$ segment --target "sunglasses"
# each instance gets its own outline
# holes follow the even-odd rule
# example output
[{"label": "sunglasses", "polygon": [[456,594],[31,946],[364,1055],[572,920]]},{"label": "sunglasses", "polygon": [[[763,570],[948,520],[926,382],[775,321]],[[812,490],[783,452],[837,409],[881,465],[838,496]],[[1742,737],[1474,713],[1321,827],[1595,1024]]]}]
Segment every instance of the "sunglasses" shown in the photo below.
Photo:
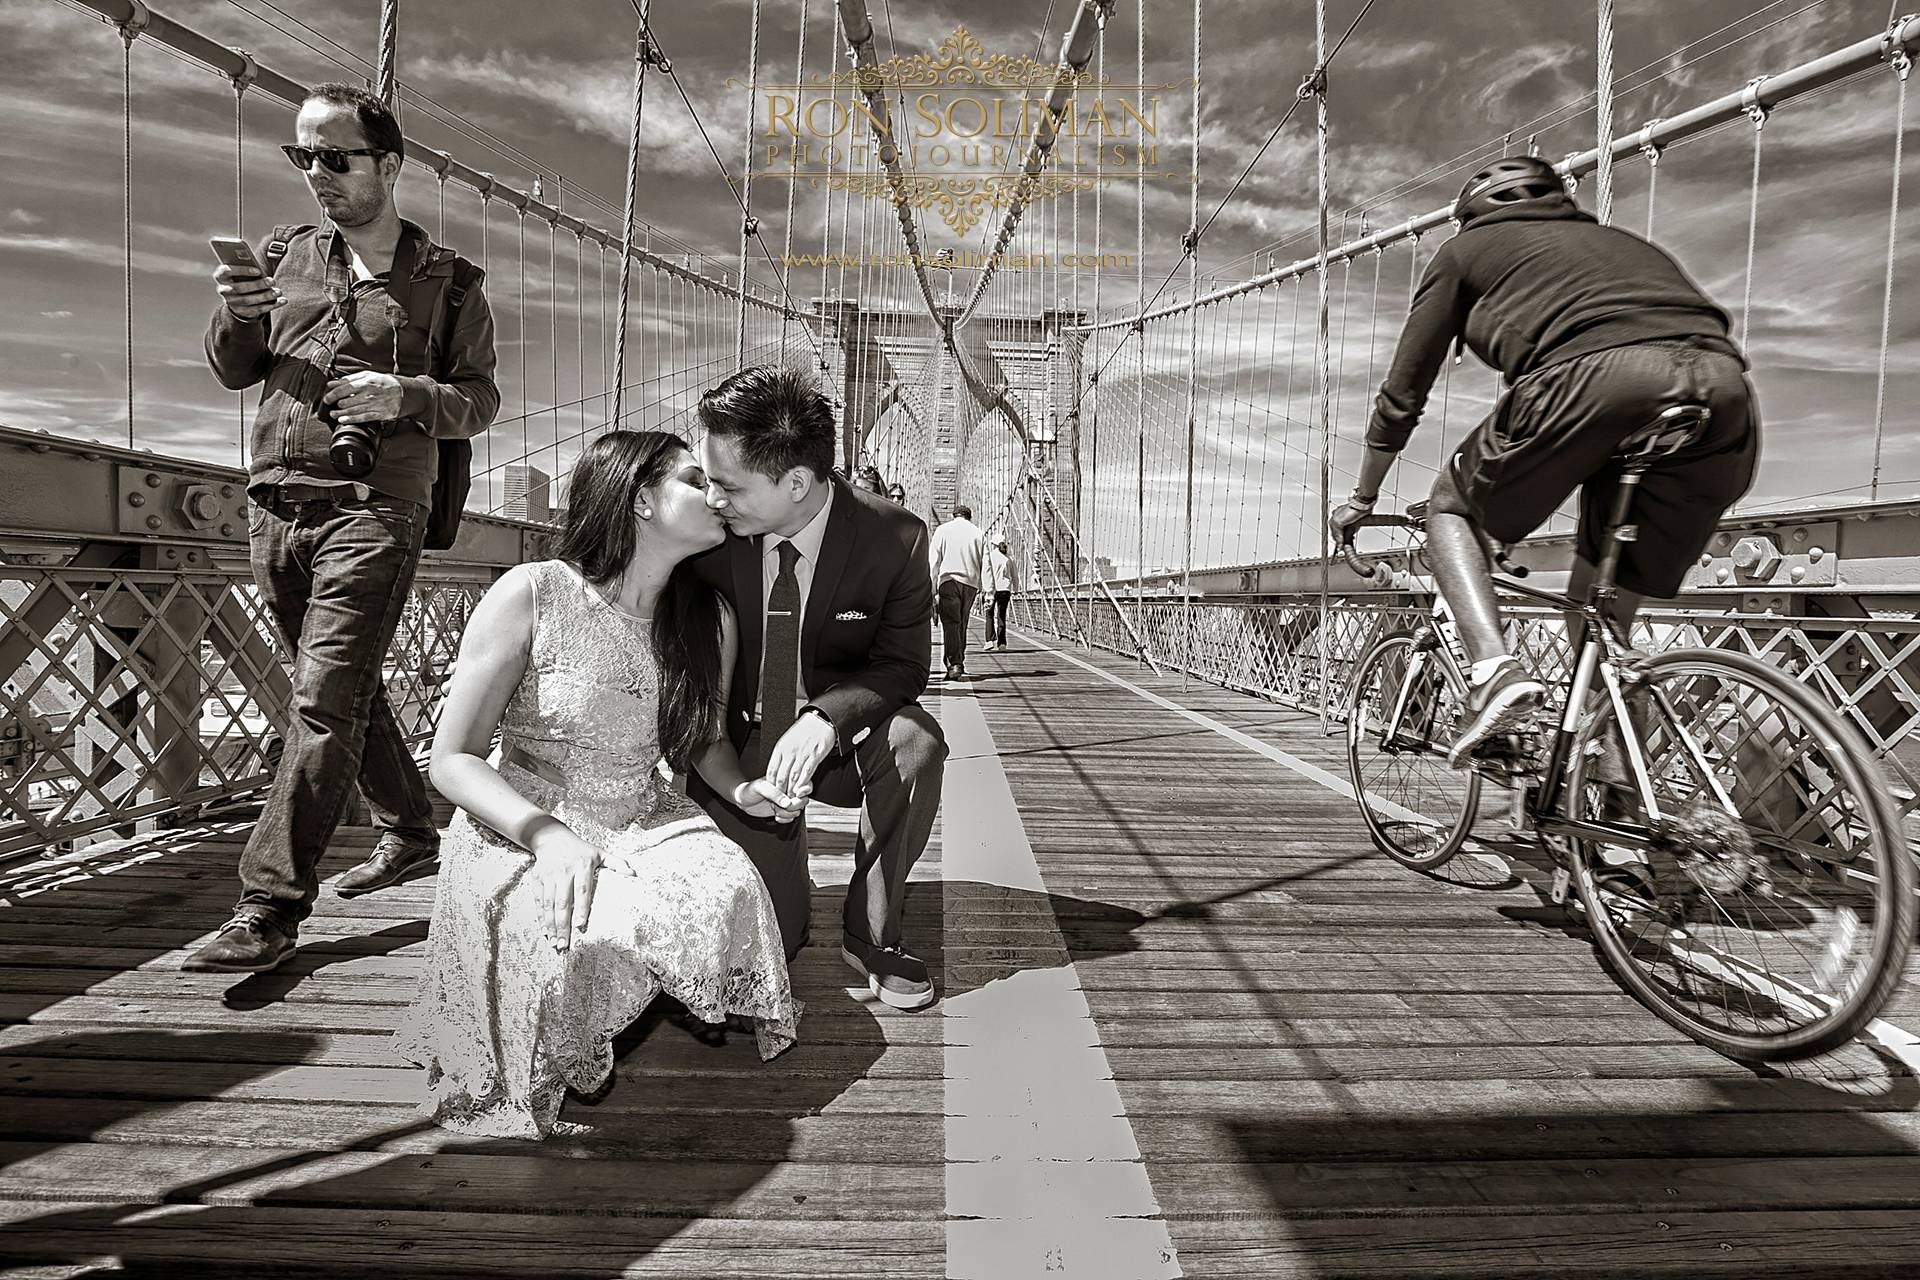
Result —
[{"label": "sunglasses", "polygon": [[351,156],[378,156],[386,153],[377,149],[362,148],[356,149],[322,148],[317,149],[293,145],[283,145],[281,149],[295,167],[304,173],[310,171],[313,161],[317,158],[325,169],[336,174],[348,173]]}]

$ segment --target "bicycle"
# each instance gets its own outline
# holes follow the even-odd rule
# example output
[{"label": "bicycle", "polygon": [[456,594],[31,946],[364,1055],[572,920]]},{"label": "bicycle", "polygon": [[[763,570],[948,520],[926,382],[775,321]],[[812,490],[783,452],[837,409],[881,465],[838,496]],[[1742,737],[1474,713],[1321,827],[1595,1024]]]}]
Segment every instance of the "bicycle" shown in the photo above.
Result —
[{"label": "bicycle", "polygon": [[[1824,1053],[1850,1040],[1878,1014],[1902,978],[1916,924],[1915,864],[1882,771],[1862,738],[1826,702],[1780,669],[1745,655],[1707,647],[1640,653],[1605,620],[1623,544],[1638,534],[1628,519],[1638,481],[1654,461],[1693,440],[1708,418],[1704,406],[1672,408],[1622,443],[1623,472],[1587,602],[1523,585],[1525,571],[1492,547],[1501,589],[1568,614],[1573,665],[1558,708],[1517,734],[1475,747],[1463,772],[1445,762],[1467,683],[1441,632],[1446,616],[1377,638],[1354,670],[1346,706],[1348,757],[1353,786],[1374,845],[1403,865],[1429,873],[1447,863],[1469,838],[1483,784],[1490,779],[1524,792],[1524,818],[1554,860],[1552,899],[1564,904],[1570,887],[1608,969],[1653,1013],[1707,1046],[1740,1061],[1782,1061]],[[1339,547],[1355,572],[1389,586],[1392,570],[1358,556],[1348,530]],[[1370,515],[1356,524],[1425,530],[1423,503],[1400,515]]]}]

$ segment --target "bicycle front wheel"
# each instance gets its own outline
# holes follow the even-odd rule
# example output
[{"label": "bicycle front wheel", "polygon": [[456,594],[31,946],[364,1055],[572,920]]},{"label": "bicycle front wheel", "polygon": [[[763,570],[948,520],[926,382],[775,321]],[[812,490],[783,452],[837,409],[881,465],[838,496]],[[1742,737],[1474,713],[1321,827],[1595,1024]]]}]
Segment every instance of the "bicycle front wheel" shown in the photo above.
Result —
[{"label": "bicycle front wheel", "polygon": [[1347,745],[1351,781],[1372,841],[1383,853],[1414,870],[1434,870],[1451,859],[1467,839],[1477,812],[1481,780],[1478,774],[1452,769],[1445,757],[1466,691],[1463,679],[1437,649],[1419,654],[1413,634],[1399,631],[1380,638],[1357,665],[1347,708]]},{"label": "bicycle front wheel", "polygon": [[[1620,726],[1611,701],[1603,701],[1577,737],[1568,790],[1568,818],[1642,825],[1653,838],[1645,850],[1578,839],[1574,881],[1600,952],[1620,980],[1657,1015],[1711,1048],[1738,1060],[1777,1061],[1824,1053],[1850,1040],[1876,1015],[1903,976],[1916,925],[1915,870],[1884,776],[1861,738],[1825,702],[1775,668],[1743,655],[1680,649],[1646,660],[1628,698],[1632,725]],[[1660,818],[1649,822],[1626,752],[1628,736],[1639,744]]]}]

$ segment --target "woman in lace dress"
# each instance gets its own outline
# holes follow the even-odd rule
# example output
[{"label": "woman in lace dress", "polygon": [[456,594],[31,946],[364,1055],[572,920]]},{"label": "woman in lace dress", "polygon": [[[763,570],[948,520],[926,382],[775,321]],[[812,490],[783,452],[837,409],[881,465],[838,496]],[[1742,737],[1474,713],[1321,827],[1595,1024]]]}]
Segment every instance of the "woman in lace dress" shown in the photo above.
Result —
[{"label": "woman in lace dress", "polygon": [[470,1135],[539,1138],[564,1127],[555,1120],[567,1088],[590,1095],[611,1078],[611,1040],[663,990],[705,1023],[751,1018],[763,1059],[792,1045],[800,1008],[790,992],[780,934],[769,896],[747,856],[660,775],[660,760],[694,770],[746,812],[792,818],[805,802],[745,776],[719,724],[736,640],[726,607],[682,563],[723,539],[724,525],[705,500],[705,478],[682,440],[666,433],[615,431],[589,445],[574,467],[560,559],[513,568],[486,594],[468,623],[433,748],[432,781],[459,809],[445,837],[425,973],[399,1039],[403,1055],[427,1068],[432,1119]]}]

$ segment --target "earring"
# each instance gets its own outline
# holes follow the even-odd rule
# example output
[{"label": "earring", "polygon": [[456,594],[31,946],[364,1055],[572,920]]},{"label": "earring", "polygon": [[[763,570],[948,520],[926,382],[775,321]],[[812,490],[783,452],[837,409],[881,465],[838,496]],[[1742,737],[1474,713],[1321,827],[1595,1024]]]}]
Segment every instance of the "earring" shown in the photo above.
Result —
[{"label": "earring", "polygon": [[653,514],[652,509],[643,507],[638,513],[640,518],[644,520],[650,520]]}]

